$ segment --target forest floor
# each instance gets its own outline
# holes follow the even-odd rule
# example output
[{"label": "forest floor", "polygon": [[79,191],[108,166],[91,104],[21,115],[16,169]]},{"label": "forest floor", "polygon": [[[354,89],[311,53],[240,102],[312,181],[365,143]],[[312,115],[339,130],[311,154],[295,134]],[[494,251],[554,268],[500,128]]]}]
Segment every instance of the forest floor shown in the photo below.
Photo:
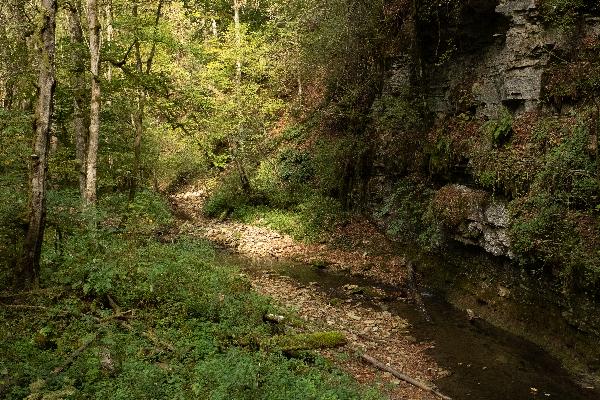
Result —
[{"label": "forest floor", "polygon": [[[352,355],[356,352],[365,353],[410,376],[425,382],[434,382],[450,373],[440,367],[426,353],[427,349],[433,347],[433,343],[418,342],[411,334],[411,327],[408,321],[385,310],[353,301],[336,302],[315,284],[304,285],[291,278],[266,270],[249,273],[254,290],[271,297],[281,304],[292,308],[316,330],[332,329],[344,332],[348,339],[348,345],[340,350],[327,350],[321,352],[350,373],[361,383],[379,382],[380,386],[391,399],[434,400],[436,396],[399,380],[387,372],[383,373]],[[203,216],[202,207],[209,191],[196,185],[170,197],[175,213],[181,220],[178,234],[205,238],[251,260],[292,260],[307,267],[318,266],[332,272],[341,272],[370,279],[390,285],[406,286],[407,273],[404,258],[392,255],[394,246],[379,231],[365,220],[356,219],[336,230],[327,243],[311,244],[301,243],[286,235],[268,228],[227,220],[209,219]]]}]

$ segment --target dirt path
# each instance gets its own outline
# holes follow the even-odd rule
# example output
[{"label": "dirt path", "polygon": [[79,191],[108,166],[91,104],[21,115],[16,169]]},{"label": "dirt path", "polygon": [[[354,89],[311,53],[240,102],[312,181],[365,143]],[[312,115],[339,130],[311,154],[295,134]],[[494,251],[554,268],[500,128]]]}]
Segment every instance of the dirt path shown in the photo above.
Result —
[{"label": "dirt path", "polygon": [[[390,373],[382,373],[353,356],[347,357],[342,354],[362,351],[408,375],[427,382],[434,381],[450,373],[439,368],[425,352],[433,343],[418,343],[410,333],[411,327],[407,321],[386,311],[382,311],[351,301],[341,303],[332,301],[315,285],[303,286],[291,279],[266,271],[250,275],[254,289],[273,298],[281,304],[292,308],[316,330],[340,330],[348,336],[349,344],[340,351],[324,351],[323,354],[343,367],[362,383],[377,383],[391,399],[426,400],[437,398],[433,395],[393,378]],[[391,253],[389,244],[383,236],[365,222],[354,222],[334,236],[350,244],[351,250],[338,249],[329,244],[309,245],[296,242],[292,238],[269,229],[236,222],[206,219],[201,212],[206,193],[203,189],[192,189],[171,197],[177,215],[185,220],[179,228],[181,233],[211,240],[240,254],[255,259],[290,259],[310,264],[314,263],[325,264],[328,270],[341,271],[379,280],[384,279],[387,284],[401,284],[406,275],[403,258],[384,255]],[[378,255],[369,255],[376,250]]]}]

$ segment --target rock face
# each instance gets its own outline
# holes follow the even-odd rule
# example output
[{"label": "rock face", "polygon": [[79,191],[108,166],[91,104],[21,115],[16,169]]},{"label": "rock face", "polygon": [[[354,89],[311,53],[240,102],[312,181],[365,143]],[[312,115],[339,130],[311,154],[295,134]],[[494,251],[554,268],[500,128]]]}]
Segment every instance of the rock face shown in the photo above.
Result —
[{"label": "rock face", "polygon": [[[445,20],[440,26],[439,21],[417,23],[415,41],[420,48],[418,53],[412,47],[403,54],[398,54],[390,65],[383,94],[398,99],[420,97],[431,116],[432,126],[444,126],[447,117],[465,116],[464,120],[476,120],[482,123],[505,115],[504,108],[514,116],[532,111],[553,112],[544,92],[546,75],[551,72],[560,56],[573,46],[572,37],[558,28],[552,28],[545,24],[537,0],[460,0],[465,5],[459,18]],[[374,203],[390,194],[397,176],[430,170],[435,157],[451,157],[441,151],[453,137],[444,142],[436,142],[440,137],[416,137],[413,126],[406,124],[395,129],[378,132],[373,166],[376,173],[371,184],[374,189]],[[474,208],[460,223],[444,226],[448,235],[465,244],[480,246],[493,255],[513,257],[508,232],[510,225],[506,204],[497,200],[491,201],[492,195],[484,192],[488,200]],[[454,184],[463,183],[476,187],[477,181],[469,169],[472,164],[466,151],[462,158],[448,162],[448,170],[436,177],[436,184],[455,188],[456,194],[462,191],[465,198],[475,194],[472,189]],[[600,17],[586,16],[578,22],[577,35],[595,37],[600,34]],[[423,142],[433,156],[420,157],[419,149]],[[472,132],[460,127],[462,140],[467,143]],[[440,136],[445,138],[449,136],[445,131]]]},{"label": "rock face", "polygon": [[[548,63],[552,49],[556,46],[559,39],[556,34],[546,30],[541,26],[535,0],[504,0],[496,6],[494,11],[508,21],[507,31],[498,31],[491,34],[494,40],[490,40],[491,45],[473,54],[460,55],[450,66],[447,73],[436,83],[437,93],[432,99],[432,107],[437,112],[445,115],[455,111],[450,94],[454,88],[461,87],[467,94],[471,95],[478,114],[493,118],[498,114],[499,109],[503,106],[514,112],[528,111],[535,108],[540,100],[544,68]],[[471,71],[467,78],[464,71]],[[498,25],[499,29],[506,29],[503,25]]]},{"label": "rock face", "polygon": [[[481,0],[479,7],[468,8],[458,23],[448,30],[467,32],[458,39],[462,42],[458,49],[448,53],[449,60],[440,60],[439,49],[430,49],[429,53],[435,53],[438,58],[426,60],[418,74],[427,81],[427,97],[429,108],[439,116],[454,114],[460,111],[457,103],[468,100],[468,108],[479,116],[495,118],[502,106],[514,113],[536,110],[542,97],[543,75],[554,53],[572,44],[568,36],[555,29],[548,29],[544,26],[536,0]],[[388,91],[399,92],[402,85],[408,85],[416,80],[407,75],[407,71],[418,69],[411,65],[408,55],[400,55],[389,71]],[[597,32],[600,28],[600,21],[596,18],[588,17],[582,29],[588,32]],[[428,33],[423,33],[421,41],[425,47],[435,47],[439,39]]]},{"label": "rock face", "polygon": [[512,257],[510,238],[508,231],[510,220],[506,204],[502,201],[494,198],[484,191],[469,188],[463,185],[447,185],[439,190],[433,202],[435,211],[443,225],[448,236],[464,244],[469,245],[479,246],[488,252],[496,256],[505,256]]},{"label": "rock face", "polygon": [[498,202],[494,202],[481,209],[477,213],[473,214],[467,224],[467,232],[468,236],[466,236],[459,231],[455,237],[458,240],[470,244],[478,245],[488,252],[496,256],[507,256],[512,258],[511,245],[508,233],[509,221],[508,212],[505,204]]}]

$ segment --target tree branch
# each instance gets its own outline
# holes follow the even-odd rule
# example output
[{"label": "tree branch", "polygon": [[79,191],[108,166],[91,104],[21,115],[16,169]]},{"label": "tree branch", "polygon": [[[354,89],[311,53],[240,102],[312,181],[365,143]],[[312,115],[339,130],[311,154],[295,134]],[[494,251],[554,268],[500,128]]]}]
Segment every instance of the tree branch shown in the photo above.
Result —
[{"label": "tree branch", "polygon": [[105,56],[102,61],[105,61],[116,67],[123,69],[132,50],[133,50],[135,44],[135,40],[130,46],[126,52],[122,60],[118,61],[115,60]]}]

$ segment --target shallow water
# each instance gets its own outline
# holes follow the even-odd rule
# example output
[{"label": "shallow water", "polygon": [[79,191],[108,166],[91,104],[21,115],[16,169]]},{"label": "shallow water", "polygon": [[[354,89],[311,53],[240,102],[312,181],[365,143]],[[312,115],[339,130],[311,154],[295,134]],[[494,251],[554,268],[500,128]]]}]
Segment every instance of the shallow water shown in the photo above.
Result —
[{"label": "shallow water", "polygon": [[[440,366],[452,372],[449,376],[435,382],[441,391],[455,399],[502,400],[558,399],[563,400],[600,400],[600,390],[581,388],[561,366],[559,362],[536,345],[480,320],[470,321],[465,314],[436,296],[424,295],[424,302],[433,322],[427,322],[421,313],[410,303],[397,299],[398,288],[388,287],[363,279],[344,274],[337,274],[318,269],[309,265],[287,262],[252,261],[238,256],[223,254],[223,262],[237,265],[250,273],[260,271],[272,271],[289,277],[304,285],[316,282],[318,287],[333,298],[350,299],[375,308],[383,308],[408,320],[412,326],[411,333],[418,341],[434,342],[435,346],[427,352]],[[359,295],[353,295],[342,287],[348,284],[383,289],[391,300],[372,302]]]}]

